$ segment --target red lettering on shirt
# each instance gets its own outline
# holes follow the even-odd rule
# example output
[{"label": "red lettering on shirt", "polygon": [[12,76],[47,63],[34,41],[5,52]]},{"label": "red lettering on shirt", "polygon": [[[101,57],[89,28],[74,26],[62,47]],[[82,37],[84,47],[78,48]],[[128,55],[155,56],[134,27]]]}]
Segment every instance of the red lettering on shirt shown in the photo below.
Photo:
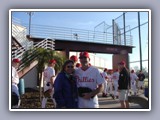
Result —
[{"label": "red lettering on shirt", "polygon": [[77,82],[94,82],[94,79],[92,78],[84,77],[83,76],[81,80],[78,75],[77,77],[76,75]]}]

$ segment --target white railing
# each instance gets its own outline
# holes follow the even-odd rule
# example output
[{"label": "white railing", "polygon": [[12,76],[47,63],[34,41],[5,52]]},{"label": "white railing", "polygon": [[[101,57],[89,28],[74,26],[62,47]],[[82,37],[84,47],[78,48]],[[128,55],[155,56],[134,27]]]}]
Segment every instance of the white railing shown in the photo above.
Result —
[{"label": "white railing", "polygon": [[14,50],[12,50],[12,59],[15,58],[23,59],[22,58],[22,56],[25,51],[24,47],[19,47],[18,49]]},{"label": "white railing", "polygon": [[42,48],[54,50],[55,45],[54,47],[55,41],[54,43],[55,40],[54,39],[48,40],[49,38],[44,39],[43,41],[39,42],[33,42],[37,44],[34,45],[34,48]]},{"label": "white railing", "polygon": [[[54,41],[56,40],[47,38],[45,39],[40,42],[34,43],[33,48],[34,49],[35,48],[40,48],[49,49],[54,50],[55,44],[54,46],[55,42]],[[24,56],[25,51],[32,49],[32,48],[26,49],[25,50],[23,46],[21,47],[17,48],[19,49],[13,50],[12,51],[12,59],[15,58],[19,58],[21,61],[23,58],[23,54]],[[33,60],[36,56],[34,54],[36,51],[36,49],[35,50],[35,51],[34,51],[30,54],[28,55],[24,62],[20,64],[18,71],[22,71],[20,70],[24,69],[26,63],[29,61]]]},{"label": "white railing", "polygon": [[17,24],[12,24],[12,35],[21,45],[22,46],[26,49],[29,49],[29,47],[33,47],[33,42],[28,40],[26,37],[26,28]]}]

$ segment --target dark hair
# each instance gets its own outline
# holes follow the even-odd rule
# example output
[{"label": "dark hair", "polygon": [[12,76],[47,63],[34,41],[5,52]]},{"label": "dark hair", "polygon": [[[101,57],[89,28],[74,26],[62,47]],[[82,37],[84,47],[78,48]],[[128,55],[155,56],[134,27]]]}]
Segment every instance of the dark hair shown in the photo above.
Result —
[{"label": "dark hair", "polygon": [[71,60],[66,60],[63,65],[62,68],[61,72],[64,72],[65,70],[66,65],[70,63],[72,63],[74,66],[74,62]]}]

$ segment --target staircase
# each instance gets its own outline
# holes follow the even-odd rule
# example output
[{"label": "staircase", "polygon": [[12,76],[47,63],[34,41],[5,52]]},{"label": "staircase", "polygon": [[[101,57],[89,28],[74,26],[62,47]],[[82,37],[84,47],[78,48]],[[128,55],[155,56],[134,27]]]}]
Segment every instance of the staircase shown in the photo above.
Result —
[{"label": "staircase", "polygon": [[[37,51],[36,47],[37,48],[41,48],[54,50],[54,40],[49,39],[49,40],[47,39],[43,39],[45,40],[40,41],[42,42],[34,43],[33,48],[28,49],[30,48],[25,49],[24,47],[18,47],[16,50],[15,47],[12,49],[12,58],[18,58],[22,61],[18,69],[19,75],[20,78],[28,72],[34,67],[37,65],[38,61],[35,60]],[[25,52],[31,50],[32,52],[26,56],[24,57]],[[29,64],[27,68],[26,66],[27,62],[28,63],[32,63],[30,65]]]},{"label": "staircase", "polygon": [[[47,38],[41,41],[42,42],[37,42],[29,41],[26,37],[27,31],[26,33],[26,28],[18,24],[16,24],[12,23],[12,59],[17,58],[18,58],[23,62],[21,62],[19,67],[18,69],[18,73],[20,78],[22,77],[34,67],[37,65],[38,61],[35,60],[36,56],[35,55],[37,51],[36,48],[41,48],[54,50],[54,39]],[[32,52],[26,56],[24,58],[24,53],[27,51],[29,51],[32,50]],[[28,63],[32,63],[30,64],[26,67],[27,62]]]}]

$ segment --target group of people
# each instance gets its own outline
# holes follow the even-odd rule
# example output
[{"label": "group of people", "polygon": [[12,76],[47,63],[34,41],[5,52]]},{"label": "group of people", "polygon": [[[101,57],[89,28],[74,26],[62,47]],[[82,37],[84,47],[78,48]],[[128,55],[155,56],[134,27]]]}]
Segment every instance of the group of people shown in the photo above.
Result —
[{"label": "group of people", "polygon": [[94,67],[89,64],[90,60],[89,53],[87,52],[81,52],[79,56],[80,63],[78,64],[75,62],[79,60],[75,57],[77,56],[71,56],[69,60],[65,61],[65,63],[63,64],[61,72],[55,77],[53,86],[54,90],[53,98],[55,99],[56,103],[56,108],[60,109],[67,108],[97,108],[99,107],[98,98],[97,94],[101,92],[103,88],[104,79],[103,78],[101,75],[101,74],[98,69]]},{"label": "group of people", "polygon": [[[114,70],[109,70],[106,68],[105,68],[102,74],[104,79],[105,79],[104,88],[103,92],[102,93],[102,97],[107,97],[108,93],[113,99],[118,98],[117,89],[118,91],[118,86],[119,74],[118,69],[117,69],[113,71]],[[114,87],[114,91],[113,93],[113,89]]]},{"label": "group of people", "polygon": [[[122,108],[129,108],[128,97],[128,95],[133,93],[134,95],[138,95],[137,94],[140,89],[144,89],[144,82],[145,76],[140,69],[138,76],[134,71],[135,70],[131,70],[131,72],[125,67],[125,63],[126,62],[122,61],[118,64],[118,69],[114,70],[107,70],[107,68],[105,68],[102,74],[105,80],[104,87],[104,89],[102,93],[102,97],[107,97],[108,93],[113,99],[118,98],[119,98],[121,105]],[[113,90],[114,88],[114,92]],[[119,96],[118,94],[119,92]]]},{"label": "group of people", "polygon": [[[129,108],[128,97],[128,91],[130,87],[130,75],[128,71],[125,66],[125,62],[121,61],[118,65],[118,69],[113,72],[114,71],[108,71],[106,68],[102,74],[98,69],[98,68],[91,66],[90,61],[90,57],[88,52],[80,52],[79,57],[79,59],[80,63],[77,63],[78,59],[76,56],[71,56],[70,59],[65,61],[60,72],[56,75],[55,74],[54,65],[55,67],[56,62],[54,59],[50,60],[48,64],[48,66],[44,71],[44,92],[42,102],[41,104],[42,108],[45,108],[47,101],[48,97],[52,99],[54,104],[57,109],[72,108],[99,108],[98,97],[97,95],[102,92],[104,96],[108,93],[108,89],[112,91],[112,84],[114,85],[114,89],[115,91],[113,97],[117,97],[118,95],[121,105],[122,108]],[[17,67],[20,62],[18,59],[17,60],[13,60],[13,63],[16,63],[12,68],[12,92],[13,92],[18,95],[18,100],[20,100],[19,98],[18,89],[17,85],[19,81],[14,79],[19,75],[13,70],[14,66]],[[117,94],[117,90],[119,91],[119,95]],[[139,78],[142,79],[142,77]],[[15,90],[16,87],[16,92]]]}]

